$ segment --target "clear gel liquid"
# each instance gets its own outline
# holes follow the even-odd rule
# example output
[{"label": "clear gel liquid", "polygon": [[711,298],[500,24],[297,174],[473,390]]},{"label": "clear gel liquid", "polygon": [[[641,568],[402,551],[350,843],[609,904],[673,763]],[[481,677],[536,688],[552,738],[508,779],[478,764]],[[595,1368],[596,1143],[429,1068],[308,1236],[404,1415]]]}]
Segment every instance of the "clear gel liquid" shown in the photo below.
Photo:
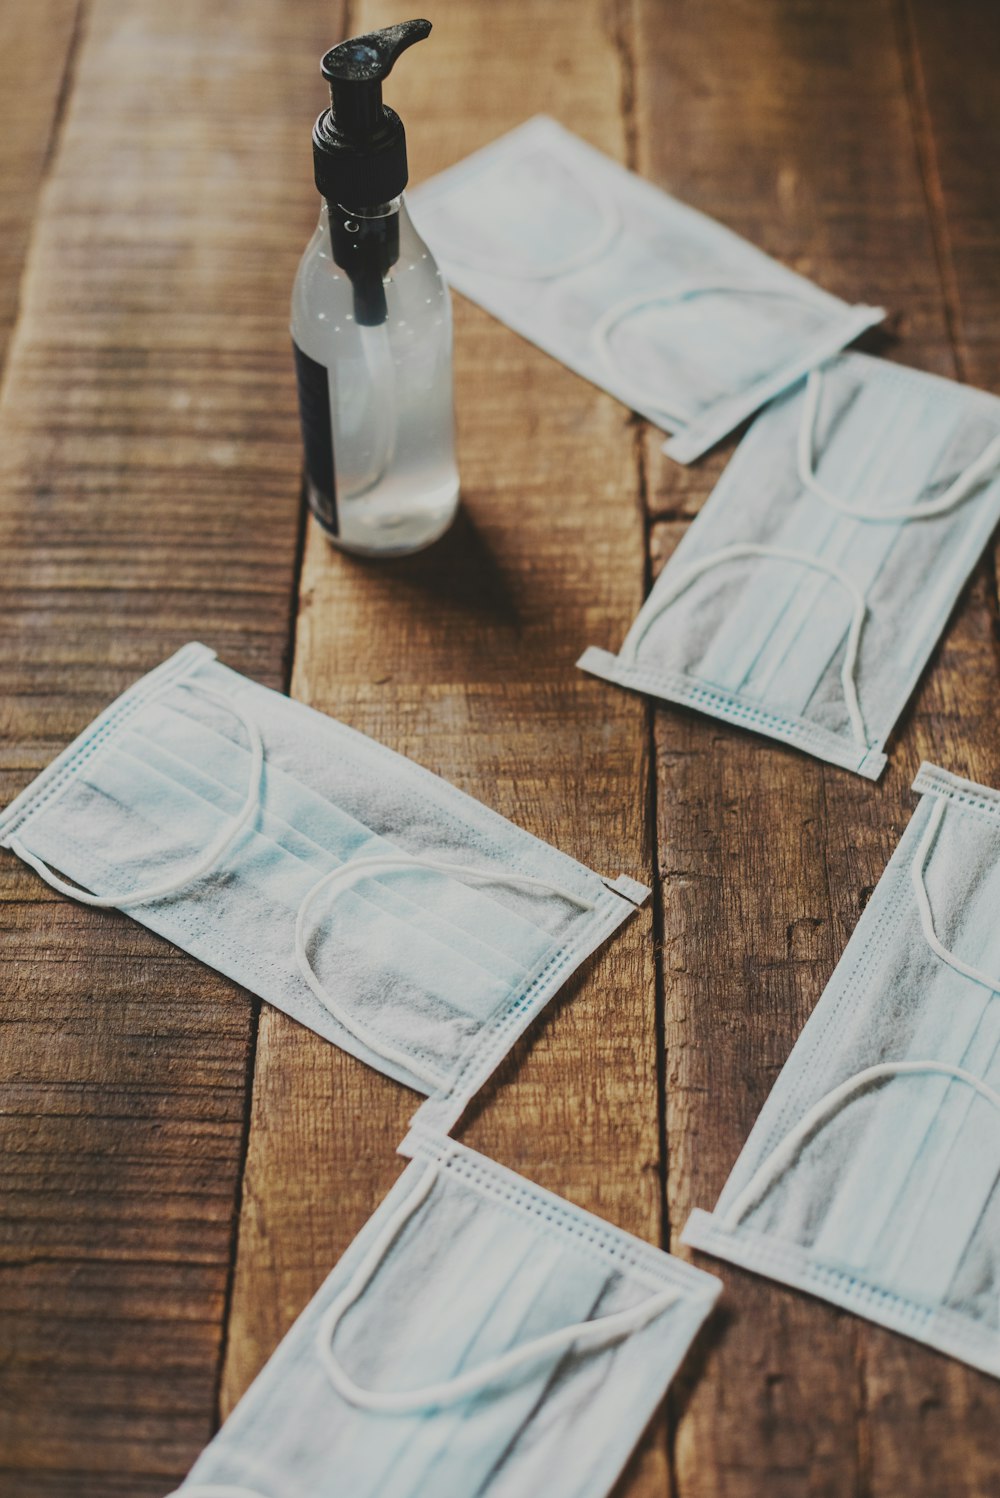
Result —
[{"label": "clear gel liquid", "polygon": [[450,295],[432,255],[414,229],[402,198],[375,212],[399,214],[399,256],[383,279],[387,313],[385,321],[373,326],[360,326],[354,315],[355,299],[351,279],[333,260],[327,205],[300,264],[293,292],[291,332],[298,349],[327,370],[332,435],[335,503],[308,477],[309,503],[333,543],[361,555],[401,555],[427,546],[448,530],[458,508],[459,482],[455,459],[452,381],[452,328]]}]

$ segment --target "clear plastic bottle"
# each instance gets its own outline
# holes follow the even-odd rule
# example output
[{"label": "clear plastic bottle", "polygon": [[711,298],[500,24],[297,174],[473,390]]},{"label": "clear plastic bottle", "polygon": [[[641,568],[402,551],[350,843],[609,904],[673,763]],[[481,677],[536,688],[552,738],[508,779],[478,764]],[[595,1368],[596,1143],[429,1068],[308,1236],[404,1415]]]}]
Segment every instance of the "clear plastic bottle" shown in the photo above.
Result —
[{"label": "clear plastic bottle", "polygon": [[[346,550],[365,555],[399,555],[425,547],[446,532],[458,509],[459,481],[455,458],[452,377],[452,324],[450,294],[432,254],[416,232],[401,195],[383,206],[352,211],[324,204],[316,230],[301,260],[293,291],[291,330],[297,353],[305,429],[310,395],[303,391],[303,355],[326,372],[326,392],[320,384],[315,398],[328,400],[333,472],[313,456],[317,443],[306,433],[308,502],[330,539]],[[358,320],[358,283],[334,260],[331,216],[341,221],[332,227],[341,237],[368,226],[398,245],[398,257],[380,278],[385,313],[376,321]]]},{"label": "clear plastic bottle", "polygon": [[368,556],[401,555],[428,546],[446,531],[458,510],[459,482],[455,459],[452,384],[452,329],[450,296],[434,258],[413,227],[402,196],[407,179],[405,133],[398,115],[382,103],[381,86],[401,52],[428,35],[431,23],[418,19],[347,40],[326,54],[321,69],[331,88],[331,107],[320,115],[313,132],[314,178],[324,201],[319,223],[300,263],[293,291],[291,320],[310,505],[331,541],[346,550]]}]

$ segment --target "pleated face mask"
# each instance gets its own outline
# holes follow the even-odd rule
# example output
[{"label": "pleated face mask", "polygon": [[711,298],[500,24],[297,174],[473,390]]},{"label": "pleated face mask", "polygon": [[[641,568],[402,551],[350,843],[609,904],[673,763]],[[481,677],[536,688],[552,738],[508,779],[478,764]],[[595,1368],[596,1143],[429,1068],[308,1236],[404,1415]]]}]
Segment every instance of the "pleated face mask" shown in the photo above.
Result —
[{"label": "pleated face mask", "polygon": [[729,230],[630,173],[546,117],[537,117],[415,190],[409,198],[418,225],[453,285],[512,328],[673,435],[665,450],[672,458],[689,463],[799,376],[883,318],[882,309],[849,306],[779,264]]},{"label": "pleated face mask", "polygon": [[628,878],[611,890],[599,877],[409,761],[325,716],[247,680],[216,662],[205,646],[191,645],[132,687],[82,734],[0,817],[0,838],[60,891],[90,904],[121,907],[140,921],[377,1068],[421,1091],[439,1093],[440,1115],[458,1114],[518,1035],[585,956],[621,923],[648,891]]},{"label": "pleated face mask", "polygon": [[883,746],[1000,515],[1000,399],[949,381],[856,354],[839,356],[760,415],[654,586],[617,656],[593,647],[577,663],[597,676],[759,731],[875,780],[886,765]]},{"label": "pleated face mask", "polygon": [[720,1290],[719,1281],[617,1230],[449,1139],[416,1128],[400,1148],[412,1161],[177,1492],[184,1498],[404,1498],[517,1498],[548,1493],[564,1498],[602,1498],[616,1478]]},{"label": "pleated face mask", "polygon": [[712,1214],[696,1210],[685,1227],[684,1242],[827,1299],[995,1375],[1000,1375],[1000,889],[1000,793],[924,764],[914,786],[925,793],[811,1018],[774,1087]]}]

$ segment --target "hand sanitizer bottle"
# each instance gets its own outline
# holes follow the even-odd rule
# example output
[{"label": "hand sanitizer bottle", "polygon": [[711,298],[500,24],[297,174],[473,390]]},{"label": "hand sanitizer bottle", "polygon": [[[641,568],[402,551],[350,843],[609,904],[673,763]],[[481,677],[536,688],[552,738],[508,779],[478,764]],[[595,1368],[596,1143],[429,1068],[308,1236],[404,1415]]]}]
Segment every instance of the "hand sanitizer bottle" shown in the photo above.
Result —
[{"label": "hand sanitizer bottle", "polygon": [[458,507],[459,483],[454,452],[451,304],[448,290],[435,261],[410,220],[402,194],[408,178],[404,129],[399,117],[381,102],[381,84],[401,52],[430,33],[430,22],[416,19],[340,43],[323,58],[322,73],[330,84],[332,107],[320,116],[313,133],[315,180],[324,202],[317,228],[300,263],[293,291],[291,321],[310,507],[330,540],[346,551],[369,556],[402,555],[428,546],[448,529]]}]

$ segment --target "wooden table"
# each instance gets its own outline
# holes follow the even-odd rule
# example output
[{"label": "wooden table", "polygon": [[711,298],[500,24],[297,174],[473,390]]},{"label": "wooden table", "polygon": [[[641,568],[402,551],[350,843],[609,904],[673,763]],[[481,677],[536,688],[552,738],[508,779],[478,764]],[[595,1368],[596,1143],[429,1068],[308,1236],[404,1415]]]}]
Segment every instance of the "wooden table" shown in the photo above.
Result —
[{"label": "wooden table", "polygon": [[[420,558],[381,567],[344,559],[304,519],[286,307],[297,260],[316,214],[308,131],[324,100],[317,60],[339,36],[401,19],[399,5],[298,0],[7,0],[0,15],[0,330],[6,346],[0,422],[0,550],[5,571],[1,798],[5,802],[130,681],[192,637],[211,643],[226,662],[393,745],[583,861],[655,883],[655,901],[587,966],[509,1059],[460,1132],[475,1147],[647,1239],[674,1247],[691,1206],[710,1206],[911,812],[910,780],[921,757],[1000,785],[998,605],[994,557],[984,558],[903,720],[878,786],[689,712],[652,706],[573,669],[583,645],[619,643],[650,581],[719,477],[736,440],[688,471],[662,457],[658,432],[459,298],[455,357],[465,513],[446,542]],[[175,1484],[401,1169],[394,1152],[416,1099],[127,919],[63,901],[4,854],[3,1040],[0,1055],[0,1487],[6,1498],[159,1498]],[[417,181],[541,109],[846,299],[885,303],[899,315],[877,353],[1000,390],[1000,26],[992,0],[444,0],[431,6],[433,38],[401,63],[385,92],[407,121]],[[619,1486],[616,1498],[980,1497],[1000,1491],[1000,1386],[952,1361],[804,1296],[722,1265],[727,1293]]]}]

